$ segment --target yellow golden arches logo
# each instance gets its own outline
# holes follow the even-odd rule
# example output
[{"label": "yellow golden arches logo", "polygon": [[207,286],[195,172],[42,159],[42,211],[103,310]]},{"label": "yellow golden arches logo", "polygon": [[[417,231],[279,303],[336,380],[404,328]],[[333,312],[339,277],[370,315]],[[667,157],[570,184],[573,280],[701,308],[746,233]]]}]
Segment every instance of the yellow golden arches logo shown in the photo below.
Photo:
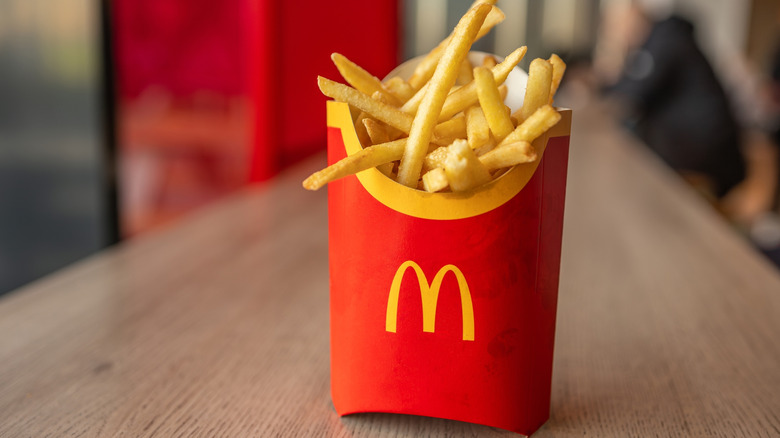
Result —
[{"label": "yellow golden arches logo", "polygon": [[428,284],[426,276],[418,264],[410,260],[401,264],[396,272],[391,284],[388,300],[386,318],[386,331],[396,333],[398,305],[401,282],[408,268],[412,268],[416,273],[422,297],[423,323],[423,331],[431,333],[435,332],[435,320],[440,288],[445,275],[451,271],[456,277],[460,292],[462,314],[463,340],[474,341],[474,314],[470,291],[464,275],[456,266],[449,264],[441,268],[434,277],[432,282]]}]

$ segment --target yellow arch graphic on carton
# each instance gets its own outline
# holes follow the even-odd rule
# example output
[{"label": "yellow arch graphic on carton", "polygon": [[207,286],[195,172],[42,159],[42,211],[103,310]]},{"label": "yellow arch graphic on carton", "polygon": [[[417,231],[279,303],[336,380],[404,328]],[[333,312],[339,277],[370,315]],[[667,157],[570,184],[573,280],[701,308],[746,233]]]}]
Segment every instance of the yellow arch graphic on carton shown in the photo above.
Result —
[{"label": "yellow arch graphic on carton", "polygon": [[[406,187],[392,180],[374,168],[357,173],[357,178],[366,190],[381,203],[392,209],[411,216],[428,219],[441,220],[452,220],[470,217],[482,214],[497,208],[517,195],[532,177],[541,159],[534,162],[515,166],[502,176],[485,185],[469,191],[454,193],[431,193]],[[348,104],[341,102],[327,101],[327,126],[340,128],[347,155],[351,155],[362,149],[355,131]],[[533,144],[539,156],[543,155],[548,137],[565,136],[570,134],[571,110],[561,110],[562,120],[545,135],[536,140]]]},{"label": "yellow arch graphic on carton", "polygon": [[425,274],[416,262],[410,260],[405,262],[398,268],[392,281],[388,299],[386,318],[386,331],[395,333],[397,326],[397,316],[401,282],[406,272],[410,267],[415,271],[421,292],[423,317],[423,331],[431,333],[435,332],[435,325],[436,311],[441,284],[447,272],[452,272],[456,277],[460,292],[462,312],[462,322],[463,340],[473,341],[475,332],[473,306],[470,291],[465,277],[457,267],[451,264],[446,265],[439,270],[429,286]]}]

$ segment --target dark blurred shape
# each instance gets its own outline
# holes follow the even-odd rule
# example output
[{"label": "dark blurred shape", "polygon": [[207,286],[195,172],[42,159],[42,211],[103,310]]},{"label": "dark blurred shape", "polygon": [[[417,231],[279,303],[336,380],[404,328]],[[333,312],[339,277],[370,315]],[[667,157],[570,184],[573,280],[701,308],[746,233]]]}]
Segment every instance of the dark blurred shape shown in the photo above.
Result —
[{"label": "dark blurred shape", "polygon": [[646,39],[627,59],[622,75],[616,84],[608,89],[626,103],[635,132],[672,167],[700,188],[705,188],[717,197],[722,197],[745,177],[745,163],[740,151],[740,128],[733,114],[726,94],[695,40],[693,23],[677,16],[673,16],[653,24]]},{"label": "dark blurred shape", "polygon": [[106,17],[107,2],[4,0],[0,5],[0,294],[15,288],[93,253],[117,240],[116,208],[113,153],[112,108],[106,91],[110,89]]},{"label": "dark blurred shape", "polygon": [[[778,41],[771,63],[770,70],[769,93],[769,97],[772,115],[772,121],[769,129],[772,133],[772,136],[776,146],[780,149],[780,41]],[[780,19],[778,21],[780,24]]]},{"label": "dark blurred shape", "polygon": [[765,154],[774,159],[774,169],[773,194],[774,201],[771,205],[771,210],[758,218],[751,229],[751,236],[759,248],[780,268],[780,41],[778,41],[772,57],[769,69],[769,78],[767,86],[767,119],[765,128],[771,140],[773,157],[769,154]]}]

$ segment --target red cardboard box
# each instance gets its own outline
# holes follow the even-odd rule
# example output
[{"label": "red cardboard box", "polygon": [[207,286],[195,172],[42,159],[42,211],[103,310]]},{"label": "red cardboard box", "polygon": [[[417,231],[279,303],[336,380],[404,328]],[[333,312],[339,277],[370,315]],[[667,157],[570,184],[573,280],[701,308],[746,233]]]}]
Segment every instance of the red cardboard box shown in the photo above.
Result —
[{"label": "red cardboard box", "polygon": [[[534,145],[543,158],[529,164],[517,166],[487,185],[464,193],[429,193],[404,187],[372,169],[329,183],[329,227],[332,400],[339,415],[363,412],[382,412],[421,415],[471,422],[531,435],[549,418],[552,365],[571,111],[561,110],[562,120]],[[329,165],[361,149],[347,103],[327,102],[328,158]]]}]

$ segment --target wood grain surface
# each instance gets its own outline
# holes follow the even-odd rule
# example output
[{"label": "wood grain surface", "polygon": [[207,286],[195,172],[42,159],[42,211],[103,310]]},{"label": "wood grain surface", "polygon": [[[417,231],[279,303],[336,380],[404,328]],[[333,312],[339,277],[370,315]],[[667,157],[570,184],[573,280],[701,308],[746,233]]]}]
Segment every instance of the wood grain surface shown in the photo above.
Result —
[{"label": "wood grain surface", "polygon": [[[0,437],[294,436],[379,437],[518,436],[506,431],[452,421],[392,414],[364,414],[338,418],[329,399],[327,226],[326,191],[304,192],[299,181],[325,161],[322,155],[295,168],[268,185],[248,189],[177,224],[115,247],[0,299]],[[674,175],[594,111],[575,113],[562,264],[551,419],[534,437],[599,436],[638,437],[675,436],[778,437],[780,429],[780,276]]]}]

